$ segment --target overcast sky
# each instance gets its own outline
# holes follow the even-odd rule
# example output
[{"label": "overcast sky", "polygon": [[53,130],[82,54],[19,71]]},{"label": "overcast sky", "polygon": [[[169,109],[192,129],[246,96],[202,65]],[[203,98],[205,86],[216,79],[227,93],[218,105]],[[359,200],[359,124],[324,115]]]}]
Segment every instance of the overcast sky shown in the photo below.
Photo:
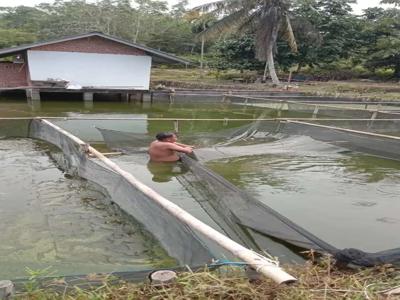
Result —
[{"label": "overcast sky", "polygon": [[[40,3],[45,2],[54,2],[51,0],[0,0],[0,6],[16,6],[20,5],[33,6]],[[362,9],[364,9],[368,7],[380,6],[379,4],[380,0],[358,0],[358,4],[353,6],[353,9],[355,13],[361,13]],[[210,0],[189,0],[189,6],[192,7],[205,3],[209,2],[213,2]],[[167,0],[171,5],[175,4],[180,0]]]}]

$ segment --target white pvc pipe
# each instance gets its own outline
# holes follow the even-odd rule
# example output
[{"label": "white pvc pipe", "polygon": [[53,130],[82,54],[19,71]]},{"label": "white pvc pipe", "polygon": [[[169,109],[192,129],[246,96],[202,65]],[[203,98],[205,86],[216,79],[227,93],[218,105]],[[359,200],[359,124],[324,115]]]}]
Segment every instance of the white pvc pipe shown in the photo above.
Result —
[{"label": "white pvc pipe", "polygon": [[[356,133],[362,135],[367,135],[371,136],[384,138],[396,140],[400,140],[400,137],[396,136],[387,135],[370,132],[356,130],[331,126],[324,125],[298,121],[291,120],[287,120],[288,123],[301,124],[310,126],[323,128],[352,133]],[[373,120],[371,121],[376,121],[374,120]]]},{"label": "white pvc pipe", "polygon": [[106,165],[126,179],[130,183],[147,196],[174,216],[192,228],[200,232],[230,252],[235,256],[247,263],[257,271],[272,279],[279,284],[295,282],[296,278],[287,273],[283,270],[273,261],[239,244],[196,218],[178,206],[162,196],[138,180],[131,174],[123,170],[116,164],[92,147],[86,144],[81,140],[75,136],[46,120],[41,120],[77,143],[82,146],[87,145],[88,153],[94,155]]}]

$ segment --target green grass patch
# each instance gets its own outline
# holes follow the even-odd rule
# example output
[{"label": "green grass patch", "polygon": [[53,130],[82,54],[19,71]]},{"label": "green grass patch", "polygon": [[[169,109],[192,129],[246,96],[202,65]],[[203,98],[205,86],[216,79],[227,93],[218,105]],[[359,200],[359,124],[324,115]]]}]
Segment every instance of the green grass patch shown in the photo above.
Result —
[{"label": "green grass patch", "polygon": [[[49,283],[46,286],[18,294],[16,299],[146,299],[228,299],[236,300],[277,299],[285,300],[306,299],[399,299],[399,295],[387,296],[388,292],[400,286],[400,271],[390,266],[385,266],[360,270],[340,270],[333,265],[329,257],[316,264],[308,261],[305,265],[283,266],[286,271],[298,278],[298,282],[290,285],[279,285],[266,278],[262,278],[249,280],[243,268],[224,267],[214,271],[205,270],[201,272],[184,272],[179,274],[176,282],[161,286],[155,286],[147,282],[138,284],[123,282],[116,284],[111,284],[111,277],[104,276],[100,285],[91,288],[83,289],[67,285],[64,281],[59,279]],[[87,280],[98,279],[95,275],[89,275]]]}]

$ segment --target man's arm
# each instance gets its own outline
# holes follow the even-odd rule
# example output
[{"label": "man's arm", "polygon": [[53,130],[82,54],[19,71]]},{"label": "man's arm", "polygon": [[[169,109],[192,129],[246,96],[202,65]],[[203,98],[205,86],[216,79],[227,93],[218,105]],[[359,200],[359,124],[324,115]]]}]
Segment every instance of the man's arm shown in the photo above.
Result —
[{"label": "man's arm", "polygon": [[179,152],[186,153],[188,154],[193,152],[193,151],[192,147],[188,146],[180,146],[183,144],[172,143],[168,143],[167,147],[169,148],[167,149],[173,150]]},{"label": "man's arm", "polygon": [[188,147],[193,148],[196,146],[190,145],[188,145],[180,143],[175,142],[176,145],[183,147]]}]

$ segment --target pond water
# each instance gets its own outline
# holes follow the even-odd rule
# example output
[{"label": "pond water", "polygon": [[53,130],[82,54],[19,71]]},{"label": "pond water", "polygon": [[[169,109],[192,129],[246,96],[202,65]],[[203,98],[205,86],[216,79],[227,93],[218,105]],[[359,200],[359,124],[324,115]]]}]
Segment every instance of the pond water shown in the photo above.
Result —
[{"label": "pond water", "polygon": [[355,248],[373,252],[399,247],[398,233],[400,229],[400,218],[398,214],[400,207],[399,195],[400,177],[400,162],[354,153],[347,153],[340,156],[334,155],[315,156],[273,155],[234,158],[207,163],[210,168],[253,196],[323,240],[339,248]]},{"label": "pond water", "polygon": [[[400,162],[348,151],[335,150],[319,153],[318,147],[310,142],[308,151],[297,152],[282,148],[282,153],[276,151],[267,155],[247,156],[228,158],[208,162],[207,166],[237,186],[322,239],[339,248],[352,247],[367,251],[378,251],[400,246],[397,234],[400,229],[400,219],[396,214],[400,207],[398,198],[400,178]],[[151,243],[150,250],[154,247],[158,251],[150,251],[146,242],[147,238],[139,235],[130,236],[127,228],[133,224],[123,225],[105,221],[114,216],[87,204],[76,190],[97,190],[88,188],[86,183],[76,179],[66,179],[63,174],[49,158],[41,143],[25,140],[2,141],[2,177],[5,178],[0,190],[5,191],[8,182],[14,182],[14,177],[29,175],[29,180],[20,179],[29,183],[25,189],[35,191],[35,197],[18,189],[16,184],[7,197],[18,195],[19,200],[11,205],[15,211],[7,214],[12,221],[11,231],[17,228],[21,237],[23,228],[29,226],[33,232],[37,226],[44,236],[38,234],[35,239],[46,241],[36,250],[23,251],[33,241],[29,239],[24,240],[24,245],[14,242],[15,238],[8,234],[10,245],[0,246],[0,251],[8,251],[3,257],[12,257],[14,249],[20,249],[23,259],[13,259],[8,272],[18,269],[39,256],[44,258],[40,265],[64,263],[66,273],[91,253],[85,245],[92,242],[80,236],[74,239],[72,231],[59,228],[60,240],[50,236],[54,230],[44,219],[43,208],[48,209],[50,219],[65,216],[64,222],[78,219],[90,209],[95,217],[87,220],[90,224],[82,223],[76,229],[101,228],[98,245],[102,245],[87,266],[82,267],[81,272],[99,271],[99,265],[106,271],[124,266],[137,264],[138,268],[152,266],[152,260],[169,259],[155,243]],[[145,118],[230,118],[274,117],[274,112],[257,107],[245,107],[220,103],[210,104],[141,104],[97,102],[88,108],[81,102],[42,101],[40,107],[31,107],[24,100],[0,99],[0,117],[60,116],[67,117],[136,117],[142,119],[135,121],[96,120],[86,121],[57,121],[57,124],[105,151],[109,151],[103,142],[101,136],[93,126],[151,136],[156,132],[175,129],[172,121],[149,121]],[[234,230],[227,232],[219,222],[217,217],[191,196],[177,176],[180,172],[164,166],[160,167],[149,165],[147,154],[140,153],[113,157],[115,162],[161,194],[208,224],[237,240]],[[254,231],[248,231],[248,237],[252,243],[285,261],[302,261],[296,254],[296,250]],[[180,130],[185,134],[208,133],[241,126],[249,122],[217,121],[188,121],[180,123]],[[54,245],[58,243],[68,248],[69,238],[76,242],[76,252],[63,253],[64,259],[59,261]],[[39,209],[23,218],[12,217],[25,211],[32,201]],[[38,163],[22,164],[21,160],[29,152]],[[51,200],[39,189],[53,185],[61,186],[49,192]],[[115,245],[124,245],[114,257],[106,250]],[[11,210],[10,199],[1,201],[8,204],[0,208],[0,214]],[[217,246],[214,253],[221,253],[221,257],[225,255]],[[18,172],[13,178],[6,174],[11,172]],[[118,232],[118,239],[110,239]],[[132,248],[136,250],[135,255],[131,255]],[[69,207],[64,203],[76,203]],[[96,266],[95,261],[103,262]],[[44,172],[41,168],[50,170]]]},{"label": "pond water", "polygon": [[110,205],[109,201],[99,188],[81,179],[67,177],[57,166],[51,156],[57,154],[58,150],[45,143],[28,139],[2,139],[0,144],[0,217],[2,224],[0,235],[0,278],[13,278],[26,276],[25,266],[35,270],[51,267],[55,275],[76,275],[101,272],[128,271],[150,269],[163,265],[174,265],[175,261],[169,257],[158,244],[140,225],[129,219]]}]

